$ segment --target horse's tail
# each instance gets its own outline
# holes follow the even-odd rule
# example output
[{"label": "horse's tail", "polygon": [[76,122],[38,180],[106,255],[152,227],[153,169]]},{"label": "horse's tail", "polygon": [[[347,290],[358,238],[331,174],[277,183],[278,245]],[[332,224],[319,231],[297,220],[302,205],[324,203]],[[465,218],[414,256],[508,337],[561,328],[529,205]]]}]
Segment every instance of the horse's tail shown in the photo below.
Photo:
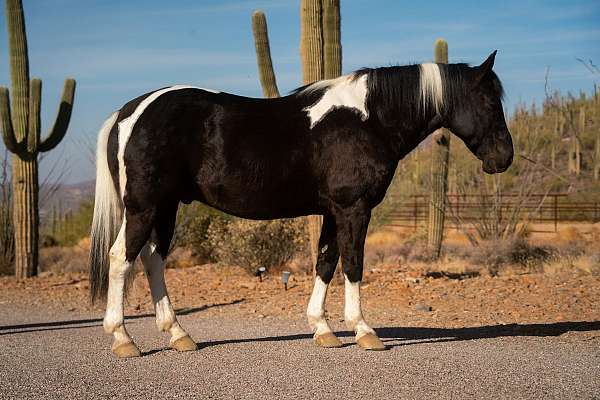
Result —
[{"label": "horse's tail", "polygon": [[110,172],[108,162],[108,141],[110,132],[116,121],[119,112],[115,112],[103,124],[98,135],[96,155],[96,172],[95,197],[93,219],[91,230],[91,239],[89,261],[89,271],[90,293],[92,303],[101,298],[105,298],[108,290],[109,260],[109,252],[118,232],[122,205]]}]

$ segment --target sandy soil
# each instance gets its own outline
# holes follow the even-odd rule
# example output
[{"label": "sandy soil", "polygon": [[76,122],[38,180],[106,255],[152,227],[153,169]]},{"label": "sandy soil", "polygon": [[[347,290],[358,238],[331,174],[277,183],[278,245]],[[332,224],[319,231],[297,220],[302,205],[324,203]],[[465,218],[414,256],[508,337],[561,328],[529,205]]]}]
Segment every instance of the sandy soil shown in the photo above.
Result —
[{"label": "sandy soil", "polygon": [[[569,321],[600,321],[600,278],[577,270],[563,270],[553,274],[515,274],[497,277],[483,275],[461,279],[435,274],[418,267],[402,267],[390,264],[366,270],[363,285],[363,307],[366,318],[376,326],[399,324],[404,326],[443,327],[458,327],[511,324],[546,323]],[[205,265],[182,269],[167,269],[166,274],[167,285],[175,308],[181,312],[206,308],[206,313],[244,315],[250,318],[289,317],[302,319],[312,287],[312,277],[292,274],[288,291],[284,290],[279,275],[267,275],[262,282],[238,268],[213,265]],[[71,312],[103,310],[104,304],[90,305],[88,298],[88,281],[84,274],[47,275],[17,283],[12,277],[0,277],[0,305],[37,306]],[[126,313],[130,315],[147,314],[153,312],[147,281],[142,273],[138,273],[127,300]],[[341,321],[343,317],[343,286],[337,276],[330,289],[328,300],[328,311],[332,321]]]}]

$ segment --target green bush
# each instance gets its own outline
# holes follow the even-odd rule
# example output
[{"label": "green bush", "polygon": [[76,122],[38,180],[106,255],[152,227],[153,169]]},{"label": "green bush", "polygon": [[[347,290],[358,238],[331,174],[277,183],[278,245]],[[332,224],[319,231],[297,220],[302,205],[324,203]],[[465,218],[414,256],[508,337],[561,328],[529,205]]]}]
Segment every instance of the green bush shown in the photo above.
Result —
[{"label": "green bush", "polygon": [[233,218],[201,203],[196,202],[191,204],[181,206],[178,213],[176,227],[173,239],[171,245],[171,249],[178,247],[183,247],[192,251],[192,256],[200,263],[216,262],[217,260],[213,253],[213,248],[208,239],[208,231],[210,226],[214,223],[220,223],[229,220]]},{"label": "green bush", "polygon": [[93,215],[94,203],[90,200],[83,200],[75,212],[67,211],[64,215],[55,209],[53,210],[51,216],[44,223],[42,231],[42,238],[41,243],[42,247],[65,246],[71,246],[75,245],[82,239],[89,236]]},{"label": "green bush", "polygon": [[302,251],[306,251],[308,239],[306,233],[304,219],[290,219],[267,221],[253,221],[236,218],[228,221],[223,219],[217,220],[210,224],[207,234],[209,244],[212,248],[212,253],[219,262],[231,265],[236,265],[244,268],[250,273],[254,273],[258,267],[264,266],[268,269],[281,266]]}]

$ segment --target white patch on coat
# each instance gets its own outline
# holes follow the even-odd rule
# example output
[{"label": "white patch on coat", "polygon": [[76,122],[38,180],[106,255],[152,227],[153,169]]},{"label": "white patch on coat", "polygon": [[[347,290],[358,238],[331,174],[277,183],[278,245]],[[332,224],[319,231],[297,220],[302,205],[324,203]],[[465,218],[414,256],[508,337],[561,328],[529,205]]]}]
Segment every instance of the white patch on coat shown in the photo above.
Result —
[{"label": "white patch on coat", "polygon": [[345,275],[345,310],[344,314],[347,327],[355,331],[357,340],[361,337],[367,334],[375,334],[374,330],[368,326],[363,317],[361,308],[360,293],[360,281],[351,283]]},{"label": "white patch on coat", "polygon": [[307,316],[309,324],[314,331],[315,335],[321,335],[332,331],[325,318],[325,303],[328,285],[317,275],[312,294],[307,307]]},{"label": "white patch on coat", "polygon": [[177,85],[156,91],[147,97],[138,105],[133,113],[128,117],[119,122],[119,128],[118,143],[119,147],[117,156],[119,165],[119,174],[120,192],[122,199],[125,195],[126,177],[124,159],[124,154],[127,143],[130,137],[136,122],[140,117],[148,106],[162,95],[171,91],[185,89],[198,89],[213,93],[220,93],[217,91],[191,86],[181,85]]},{"label": "white patch on coat", "polygon": [[437,113],[440,113],[444,104],[443,83],[441,73],[438,64],[434,63],[425,63],[419,65],[420,75],[420,95],[421,109],[426,110],[429,104],[432,104]]},{"label": "white patch on coat", "polygon": [[303,109],[307,113],[310,120],[310,129],[314,128],[327,114],[336,109],[342,107],[348,108],[359,113],[363,121],[367,119],[369,115],[366,107],[367,89],[367,75],[364,74],[358,78],[353,75],[346,75],[335,79],[316,82],[302,91],[304,93],[309,93],[322,88],[327,88],[322,97],[315,103]]}]

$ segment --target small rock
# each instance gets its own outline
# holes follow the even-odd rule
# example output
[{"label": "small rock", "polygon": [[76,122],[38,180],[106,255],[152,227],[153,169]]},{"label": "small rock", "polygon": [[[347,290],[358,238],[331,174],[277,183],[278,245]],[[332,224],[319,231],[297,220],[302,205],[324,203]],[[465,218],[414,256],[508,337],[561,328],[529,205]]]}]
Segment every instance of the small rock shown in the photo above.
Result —
[{"label": "small rock", "polygon": [[425,312],[430,312],[432,311],[432,307],[423,303],[418,303],[414,306],[414,310],[416,311]]},{"label": "small rock", "polygon": [[260,318],[265,318],[265,315],[261,314],[258,314],[257,317]]}]

